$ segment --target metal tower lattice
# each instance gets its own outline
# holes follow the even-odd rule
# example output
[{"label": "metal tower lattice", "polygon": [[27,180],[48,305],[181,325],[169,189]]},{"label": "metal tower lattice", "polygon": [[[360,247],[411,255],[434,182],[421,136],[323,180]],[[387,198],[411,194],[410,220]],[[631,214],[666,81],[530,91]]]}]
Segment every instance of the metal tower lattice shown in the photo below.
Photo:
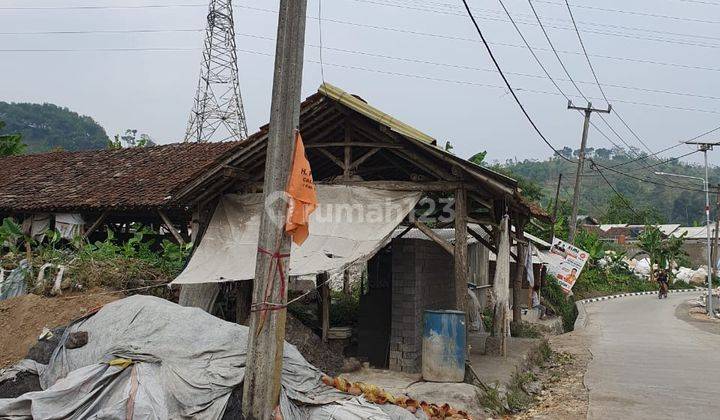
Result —
[{"label": "metal tower lattice", "polygon": [[193,107],[190,116],[184,141],[203,142],[213,140],[243,140],[247,138],[247,128],[238,79],[238,70],[232,4],[232,0],[210,0],[200,77]]}]

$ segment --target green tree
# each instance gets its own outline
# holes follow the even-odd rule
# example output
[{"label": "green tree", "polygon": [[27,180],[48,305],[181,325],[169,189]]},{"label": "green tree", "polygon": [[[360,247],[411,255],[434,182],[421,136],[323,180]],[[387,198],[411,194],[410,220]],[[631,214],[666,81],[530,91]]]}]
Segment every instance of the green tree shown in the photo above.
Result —
[{"label": "green tree", "polygon": [[[22,141],[22,134],[0,134],[0,157],[7,156],[23,154],[26,146]],[[4,129],[6,123],[0,120],[0,132]]]},{"label": "green tree", "polygon": [[649,224],[657,224],[664,223],[664,219],[655,209],[649,208],[644,208],[630,207],[628,198],[615,194],[610,199],[607,209],[601,218],[606,223]]},{"label": "green tree", "polygon": [[33,153],[46,152],[58,147],[68,151],[102,149],[107,145],[108,137],[104,129],[90,117],[81,115],[66,108],[51,104],[13,103],[0,102],[0,117],[6,122],[8,131],[21,134],[24,142],[27,146],[27,153]]},{"label": "green tree", "polygon": [[650,262],[650,270],[651,278],[654,278],[654,264],[661,268],[671,268],[676,263],[684,263],[688,256],[687,252],[683,249],[684,239],[684,235],[677,237],[664,238],[662,233],[657,226],[647,225],[642,233],[638,238],[638,246],[648,255]]},{"label": "green tree", "polygon": [[108,148],[112,149],[116,149],[138,147],[146,147],[155,146],[155,143],[149,135],[142,133],[138,139],[137,135],[138,129],[127,129],[124,136],[116,134],[112,140],[109,139]]}]

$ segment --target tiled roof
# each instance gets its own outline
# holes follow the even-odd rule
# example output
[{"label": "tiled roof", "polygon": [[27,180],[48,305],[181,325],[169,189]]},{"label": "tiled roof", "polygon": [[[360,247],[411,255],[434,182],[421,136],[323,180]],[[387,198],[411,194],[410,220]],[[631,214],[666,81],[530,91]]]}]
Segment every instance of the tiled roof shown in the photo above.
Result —
[{"label": "tiled roof", "polygon": [[182,143],[149,147],[75,152],[56,152],[0,158],[0,211],[98,210],[110,208],[121,209],[134,209],[183,205],[172,200],[172,194],[224,157],[241,146],[240,142],[221,142],[217,143]]}]

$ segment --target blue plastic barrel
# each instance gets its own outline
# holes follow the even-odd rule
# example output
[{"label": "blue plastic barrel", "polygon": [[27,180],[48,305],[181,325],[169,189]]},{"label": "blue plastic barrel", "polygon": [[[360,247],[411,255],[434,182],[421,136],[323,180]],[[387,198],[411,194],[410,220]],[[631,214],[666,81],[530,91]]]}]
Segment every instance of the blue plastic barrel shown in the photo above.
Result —
[{"label": "blue plastic barrel", "polygon": [[425,310],[424,315],[423,340],[422,347],[422,375],[424,380],[436,382],[463,382],[465,372],[466,342],[465,312],[450,310]]}]

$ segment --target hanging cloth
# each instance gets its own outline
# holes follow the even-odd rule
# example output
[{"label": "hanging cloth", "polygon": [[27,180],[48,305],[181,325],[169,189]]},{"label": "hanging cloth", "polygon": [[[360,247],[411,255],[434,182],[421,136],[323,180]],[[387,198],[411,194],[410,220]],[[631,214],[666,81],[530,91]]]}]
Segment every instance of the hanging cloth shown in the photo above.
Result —
[{"label": "hanging cloth", "polygon": [[304,147],[300,133],[296,130],[295,147],[290,176],[287,191],[289,202],[285,229],[288,234],[292,236],[293,242],[297,245],[301,245],[307,238],[309,234],[309,216],[316,209],[318,201],[309,161],[307,160]]}]

